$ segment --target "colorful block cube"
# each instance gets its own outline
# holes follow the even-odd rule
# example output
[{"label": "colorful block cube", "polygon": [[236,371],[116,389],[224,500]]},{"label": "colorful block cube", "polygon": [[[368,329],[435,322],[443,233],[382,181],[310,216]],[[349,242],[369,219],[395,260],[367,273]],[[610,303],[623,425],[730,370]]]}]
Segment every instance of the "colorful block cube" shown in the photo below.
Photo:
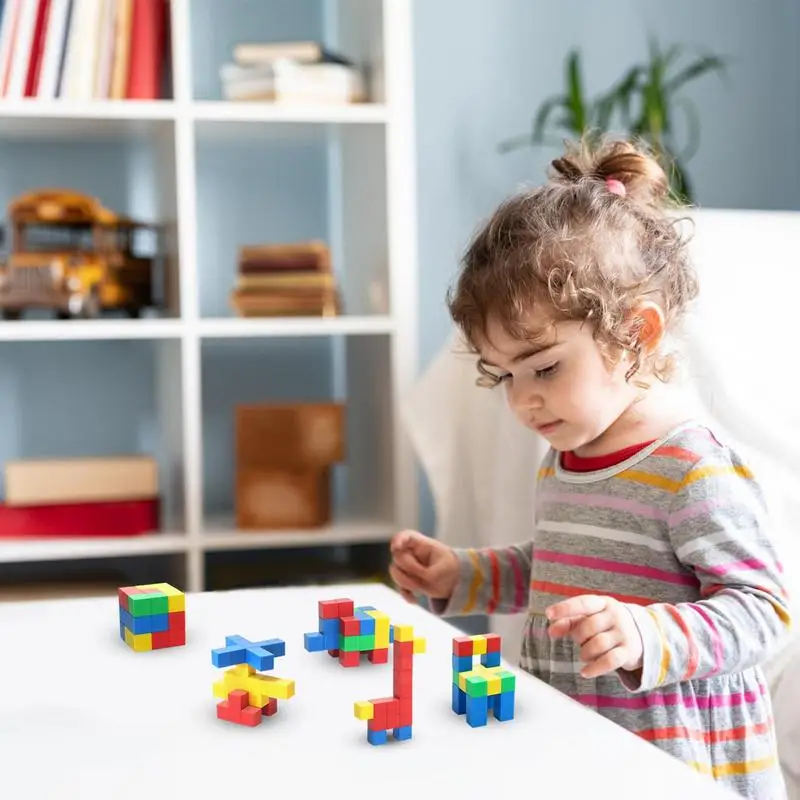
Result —
[{"label": "colorful block cube", "polygon": [[140,652],[185,645],[186,641],[185,616],[185,594],[168,583],[159,583],[118,588],[118,597],[120,638],[134,651]]}]

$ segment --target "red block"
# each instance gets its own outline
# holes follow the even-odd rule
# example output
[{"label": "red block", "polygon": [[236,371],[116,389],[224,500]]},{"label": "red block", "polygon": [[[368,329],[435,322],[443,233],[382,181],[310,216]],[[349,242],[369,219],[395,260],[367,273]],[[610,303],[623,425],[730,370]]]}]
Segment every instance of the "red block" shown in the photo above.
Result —
[{"label": "red block", "polygon": [[185,611],[178,612],[170,612],[168,616],[168,629],[170,632],[185,631]]},{"label": "red block", "polygon": [[486,634],[485,636],[487,644],[487,653],[492,652],[500,652],[501,648],[501,635],[493,633],[491,634]]},{"label": "red block", "polygon": [[152,633],[152,646],[153,650],[167,648],[173,646],[172,637],[171,633],[168,631],[163,631],[159,632]]},{"label": "red block", "polygon": [[406,641],[402,642],[394,642],[394,651],[396,656],[407,657],[413,657],[414,649],[413,641]]},{"label": "red block", "polygon": [[354,614],[354,603],[352,600],[343,598],[338,601],[338,613],[340,617],[351,616]]},{"label": "red block", "polygon": [[327,601],[319,601],[318,606],[318,611],[320,619],[333,619],[339,616],[339,600],[329,600]]},{"label": "red block", "polygon": [[389,716],[392,712],[392,708],[396,703],[396,699],[392,697],[390,698],[383,698],[370,701],[373,703],[374,709],[373,719],[384,728],[393,726],[388,724]]},{"label": "red block", "polygon": [[374,650],[369,652],[367,657],[370,662],[374,664],[381,664],[388,663],[389,652],[387,648],[382,648],[384,649]]},{"label": "red block", "polygon": [[360,651],[342,651],[339,652],[339,661],[341,666],[348,667],[357,667],[360,663]]},{"label": "red block", "polygon": [[403,727],[412,725],[413,719],[412,706],[410,702],[406,705],[400,704],[398,708],[398,719],[396,727]]},{"label": "red block", "polygon": [[269,717],[277,713],[278,707],[278,702],[276,698],[270,698],[267,703],[262,709],[262,714]]},{"label": "red block", "polygon": [[345,636],[355,636],[360,635],[360,621],[355,617],[350,616],[341,618],[340,623],[340,633]]},{"label": "red block", "polygon": [[184,646],[186,643],[186,634],[185,630],[178,630],[169,632],[171,641],[171,646]]},{"label": "red block", "polygon": [[219,719],[247,726],[254,727],[260,723],[262,714],[260,709],[248,705],[249,701],[249,692],[242,690],[236,690],[228,693],[228,699],[217,704],[217,716]]},{"label": "red block", "polygon": [[474,643],[469,637],[457,637],[453,639],[453,654],[461,657],[474,655]]}]

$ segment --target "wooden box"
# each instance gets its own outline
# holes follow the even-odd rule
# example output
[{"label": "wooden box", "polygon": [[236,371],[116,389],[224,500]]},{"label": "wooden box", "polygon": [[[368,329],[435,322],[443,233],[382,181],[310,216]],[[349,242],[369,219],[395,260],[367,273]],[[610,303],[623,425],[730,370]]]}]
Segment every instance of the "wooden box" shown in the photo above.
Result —
[{"label": "wooden box", "polygon": [[327,468],[309,470],[269,469],[254,470],[246,469],[238,472],[236,486],[236,527],[245,530],[261,530],[318,527],[330,522],[330,474]]}]

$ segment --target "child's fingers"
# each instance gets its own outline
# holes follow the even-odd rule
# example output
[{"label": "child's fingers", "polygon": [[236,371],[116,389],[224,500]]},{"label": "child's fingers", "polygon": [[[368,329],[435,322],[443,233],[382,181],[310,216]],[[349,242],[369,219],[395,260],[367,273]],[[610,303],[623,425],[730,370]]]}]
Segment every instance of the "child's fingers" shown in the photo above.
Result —
[{"label": "child's fingers", "polygon": [[423,580],[426,575],[426,567],[416,557],[411,551],[403,550],[393,554],[393,563],[404,572],[418,579]]},{"label": "child's fingers", "polygon": [[548,630],[548,635],[552,638],[562,638],[570,634],[574,627],[578,626],[585,618],[584,616],[576,616],[557,620],[557,621],[549,625]]},{"label": "child's fingers", "polygon": [[627,658],[625,648],[620,646],[617,646],[607,652],[602,656],[587,664],[581,670],[581,676],[588,679],[595,678],[613,672],[622,667]]},{"label": "child's fingers", "polygon": [[419,579],[411,575],[393,562],[389,567],[389,572],[390,576],[394,582],[401,590],[405,590],[411,592],[424,592],[425,588]]},{"label": "child's fingers", "polygon": [[614,617],[607,609],[600,612],[583,617],[573,618],[575,622],[571,627],[571,636],[576,643],[581,646],[594,637],[605,632],[615,629],[615,621]]},{"label": "child's fingers", "polygon": [[603,611],[607,606],[607,598],[597,595],[579,595],[549,606],[546,610],[546,614],[551,623],[564,618],[580,616],[585,616]]},{"label": "child's fingers", "polygon": [[583,662],[589,663],[597,660],[623,643],[622,638],[618,630],[610,630],[599,633],[589,639],[580,647],[580,657]]}]

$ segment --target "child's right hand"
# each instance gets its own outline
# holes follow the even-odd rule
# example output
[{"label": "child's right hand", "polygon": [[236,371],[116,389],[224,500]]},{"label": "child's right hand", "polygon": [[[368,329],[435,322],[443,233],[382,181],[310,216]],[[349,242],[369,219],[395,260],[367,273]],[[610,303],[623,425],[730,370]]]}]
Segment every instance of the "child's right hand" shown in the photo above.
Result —
[{"label": "child's right hand", "polygon": [[389,567],[390,575],[404,598],[410,602],[414,602],[414,593],[421,593],[435,599],[449,599],[455,589],[459,575],[459,563],[455,551],[450,547],[417,531],[404,530],[394,536],[390,545],[392,561]]}]

